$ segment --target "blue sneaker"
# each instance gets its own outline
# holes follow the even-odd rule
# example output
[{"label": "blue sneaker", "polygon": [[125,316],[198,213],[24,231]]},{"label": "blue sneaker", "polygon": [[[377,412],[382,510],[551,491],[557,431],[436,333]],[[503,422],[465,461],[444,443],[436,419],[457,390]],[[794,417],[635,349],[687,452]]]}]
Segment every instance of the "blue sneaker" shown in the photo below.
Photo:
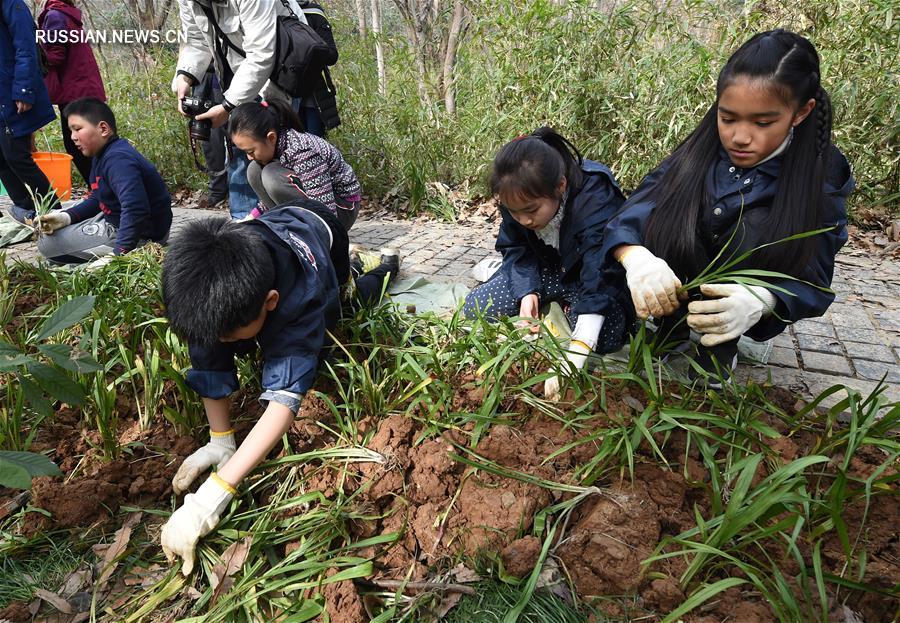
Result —
[{"label": "blue sneaker", "polygon": [[12,218],[21,223],[27,225],[32,225],[35,217],[35,210],[27,210],[18,206],[14,205],[9,208],[9,213]]}]

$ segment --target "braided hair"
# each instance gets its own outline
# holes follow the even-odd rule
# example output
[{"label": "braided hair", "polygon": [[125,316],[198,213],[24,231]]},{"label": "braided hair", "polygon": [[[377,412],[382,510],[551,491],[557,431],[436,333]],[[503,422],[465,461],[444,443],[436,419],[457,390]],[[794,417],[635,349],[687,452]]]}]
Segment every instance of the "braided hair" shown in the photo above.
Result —
[{"label": "braided hair", "polygon": [[[782,100],[798,107],[812,99],[816,102],[814,109],[794,130],[793,138],[783,157],[776,193],[761,242],[772,242],[818,228],[824,199],[824,184],[832,141],[832,110],[829,95],[821,85],[819,56],[812,43],[798,34],[781,29],[756,34],[733,54],[720,72],[717,83],[717,97],[699,125],[669,157],[669,169],[648,193],[657,206],[647,223],[644,234],[645,244],[652,252],[666,260],[680,277],[695,276],[704,268],[705,258],[697,233],[698,218],[709,201],[705,189],[705,176],[697,171],[708,171],[717,159],[720,145],[717,126],[718,100],[725,89],[741,78],[764,81]],[[753,267],[775,270],[798,276],[812,256],[816,242],[815,238],[807,238],[767,247],[756,252],[753,257]]]},{"label": "braided hair", "polygon": [[246,134],[260,141],[264,140],[269,132],[274,131],[279,138],[284,129],[292,129],[305,133],[305,127],[296,113],[286,104],[280,101],[272,101],[270,102],[247,102],[236,107],[229,116],[228,129],[230,135],[234,135],[239,133]]},{"label": "braided hair", "polygon": [[583,157],[574,145],[550,127],[543,126],[535,130],[530,134],[520,136],[503,146],[495,157],[489,182],[489,186],[492,196],[507,197],[517,196],[532,199],[548,197],[557,199],[557,188],[561,179],[566,178],[570,196],[574,196],[581,187],[583,179],[581,168]]}]

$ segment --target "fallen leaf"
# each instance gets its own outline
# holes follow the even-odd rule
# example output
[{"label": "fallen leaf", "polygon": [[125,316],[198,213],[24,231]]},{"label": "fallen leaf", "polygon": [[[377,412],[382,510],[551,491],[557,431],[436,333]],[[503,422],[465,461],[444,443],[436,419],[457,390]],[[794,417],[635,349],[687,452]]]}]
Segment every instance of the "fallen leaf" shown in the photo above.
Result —
[{"label": "fallen leaf", "polygon": [[451,592],[449,593],[444,593],[441,598],[439,605],[435,608],[435,612],[438,618],[438,619],[442,618],[450,612],[458,603],[462,597],[462,593]]},{"label": "fallen leaf", "polygon": [[190,586],[185,589],[184,593],[186,597],[190,599],[195,600],[199,599],[202,595],[202,594],[199,590],[192,586]]},{"label": "fallen leaf", "polygon": [[59,611],[65,614],[72,614],[74,611],[70,603],[58,595],[45,589],[37,589],[34,594],[39,598],[49,603]]},{"label": "fallen leaf", "polygon": [[622,402],[632,409],[641,414],[644,410],[644,405],[640,401],[630,395],[626,395],[622,398]]},{"label": "fallen leaf", "polygon": [[59,595],[67,599],[76,593],[90,581],[91,577],[91,573],[90,569],[81,568],[74,571],[67,576],[61,587],[58,591]]},{"label": "fallen leaf", "polygon": [[118,564],[117,560],[125,550],[130,540],[133,527],[139,523],[142,513],[140,512],[133,512],[127,516],[121,528],[117,530],[114,536],[113,542],[105,553],[103,561],[100,566],[102,570],[101,574],[96,584],[95,590],[99,591],[108,581]]},{"label": "fallen leaf", "polygon": [[240,541],[234,542],[225,550],[212,570],[211,584],[214,589],[224,578],[233,576],[243,565],[247,558],[252,541],[252,537],[246,537]]},{"label": "fallen leaf", "polygon": [[228,592],[233,584],[232,576],[242,567],[248,556],[253,537],[248,537],[231,544],[222,555],[212,570],[210,582],[214,592],[211,601],[211,605],[215,604],[219,596]]},{"label": "fallen leaf", "polygon": [[463,584],[477,582],[483,579],[480,575],[473,570],[460,563],[451,570],[451,573],[456,583]]}]

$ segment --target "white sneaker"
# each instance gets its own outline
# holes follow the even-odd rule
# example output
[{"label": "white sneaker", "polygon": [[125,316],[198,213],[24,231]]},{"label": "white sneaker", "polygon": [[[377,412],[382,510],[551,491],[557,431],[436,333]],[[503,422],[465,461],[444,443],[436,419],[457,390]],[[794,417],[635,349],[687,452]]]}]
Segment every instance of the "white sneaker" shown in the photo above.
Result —
[{"label": "white sneaker", "polygon": [[489,256],[481,261],[472,268],[471,273],[478,282],[485,282],[502,266],[502,257],[498,256]]}]

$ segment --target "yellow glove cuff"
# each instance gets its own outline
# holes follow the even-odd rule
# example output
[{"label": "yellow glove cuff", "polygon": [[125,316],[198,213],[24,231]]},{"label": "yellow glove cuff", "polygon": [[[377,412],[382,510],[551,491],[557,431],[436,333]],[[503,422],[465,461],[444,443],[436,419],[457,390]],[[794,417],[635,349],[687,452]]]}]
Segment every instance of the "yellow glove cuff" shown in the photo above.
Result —
[{"label": "yellow glove cuff", "polygon": [[233,435],[235,432],[233,428],[226,431],[219,432],[210,430],[210,437],[223,437]]},{"label": "yellow glove cuff", "polygon": [[592,349],[588,344],[580,340],[576,339],[571,339],[570,341],[570,345],[578,345],[582,347],[583,347],[586,352],[587,353],[591,353]]},{"label": "yellow glove cuff", "polygon": [[237,490],[231,485],[219,477],[217,473],[213,472],[210,476],[210,479],[218,485],[224,490],[233,496],[237,496]]}]

